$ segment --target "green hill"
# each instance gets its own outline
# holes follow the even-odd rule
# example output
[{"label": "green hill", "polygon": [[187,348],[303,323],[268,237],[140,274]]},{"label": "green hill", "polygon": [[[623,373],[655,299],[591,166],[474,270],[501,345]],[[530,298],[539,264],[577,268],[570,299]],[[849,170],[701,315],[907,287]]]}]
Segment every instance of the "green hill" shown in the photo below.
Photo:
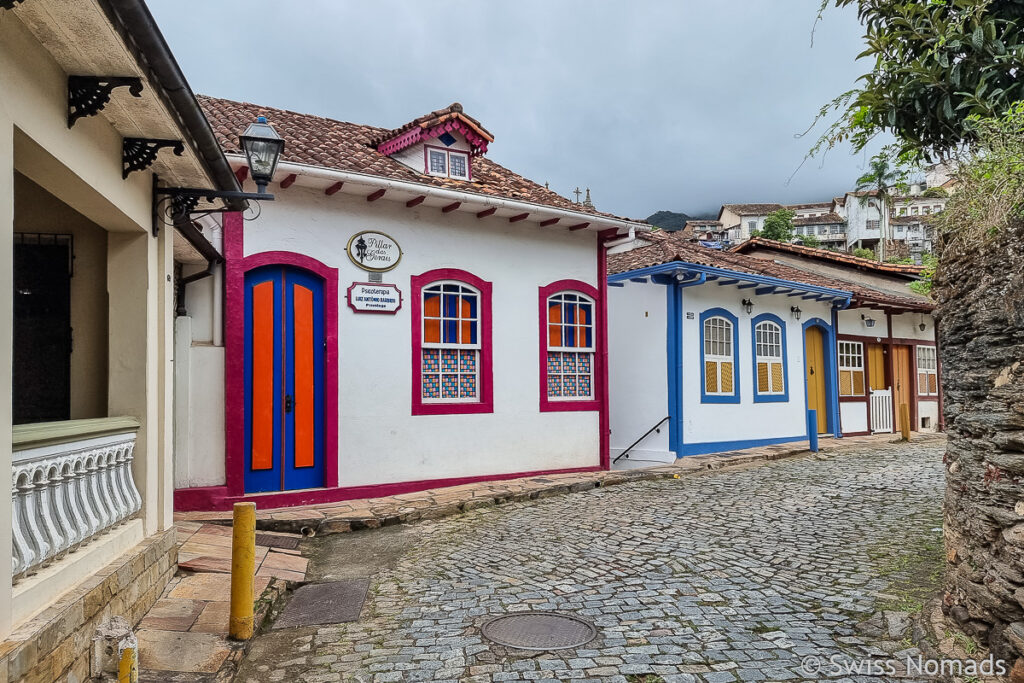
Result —
[{"label": "green hill", "polygon": [[682,230],[685,224],[691,217],[684,213],[669,211],[659,211],[646,218],[647,222],[664,230],[669,231]]}]

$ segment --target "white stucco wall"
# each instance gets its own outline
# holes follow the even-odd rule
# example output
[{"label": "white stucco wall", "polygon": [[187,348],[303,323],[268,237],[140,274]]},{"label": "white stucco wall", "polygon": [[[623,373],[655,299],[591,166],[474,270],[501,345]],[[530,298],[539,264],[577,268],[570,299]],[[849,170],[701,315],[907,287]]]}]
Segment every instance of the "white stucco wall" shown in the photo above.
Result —
[{"label": "white stucco wall", "polygon": [[844,433],[856,433],[868,431],[868,421],[869,404],[866,402],[842,402],[840,405],[840,412],[841,428]]},{"label": "white stucco wall", "polygon": [[[680,321],[682,328],[683,401],[681,454],[727,450],[760,442],[802,440],[806,433],[806,406],[803,349],[803,323],[816,317],[830,323],[830,310],[825,304],[779,295],[754,296],[753,290],[710,284],[683,288]],[[613,457],[651,427],[658,418],[668,414],[667,287],[659,284],[626,282],[624,288],[609,287],[611,420]],[[700,313],[712,308],[724,308],[738,318],[737,366],[739,375],[740,403],[701,403],[702,369],[700,353]],[[788,401],[755,403],[751,318],[767,312],[778,316],[786,325]],[[651,436],[633,451],[637,456],[662,460],[671,456],[668,429]],[[744,297],[754,300],[754,310],[748,315],[739,303]],[[789,308],[794,305],[802,307],[801,321],[795,321]]]},{"label": "white stucco wall", "polygon": [[[347,486],[594,466],[599,466],[598,412],[539,412],[538,287],[569,277],[597,286],[597,236],[543,228],[530,220],[512,224],[502,218],[477,219],[473,214],[422,207],[411,209],[386,199],[370,203],[363,197],[340,193],[333,196],[297,184],[285,190],[275,188],[276,201],[263,203],[261,217],[245,223],[245,256],[272,250],[292,251],[311,256],[339,271],[339,485]],[[493,284],[494,414],[411,416],[411,276],[444,267],[462,268]],[[396,315],[357,314],[346,305],[346,290],[355,281],[367,281],[367,274],[349,261],[345,249],[350,236],[368,228],[386,233],[399,242],[404,254],[397,268],[384,274],[383,282],[396,284],[403,294],[403,306]],[[224,436],[213,429],[194,445],[190,457],[218,452]],[[222,380],[223,375],[191,373],[195,397]]]},{"label": "white stucco wall", "polygon": [[[611,453],[613,459],[668,414],[668,362],[666,340],[667,314],[667,288],[661,285],[630,283],[623,287],[609,287],[609,366]],[[669,450],[669,425],[665,422],[658,432],[652,433],[628,453],[630,462],[641,463],[645,460],[669,462],[675,459],[675,453]]]},{"label": "white stucco wall", "polygon": [[[806,402],[804,380],[803,337],[802,324],[815,316],[829,323],[831,313],[826,305],[780,295],[754,296],[753,291],[708,285],[683,289],[683,397],[684,448],[698,444],[770,439],[803,438],[806,433]],[[700,358],[700,313],[714,307],[724,308],[739,318],[738,362],[740,403],[701,403],[701,389],[703,374]],[[751,319],[763,313],[774,313],[786,324],[789,402],[753,403],[754,378]],[[750,298],[755,304],[751,315],[746,314],[740,305],[742,298]],[[800,322],[793,319],[789,308],[798,304],[803,311]],[[690,320],[686,313],[694,313]]]}]

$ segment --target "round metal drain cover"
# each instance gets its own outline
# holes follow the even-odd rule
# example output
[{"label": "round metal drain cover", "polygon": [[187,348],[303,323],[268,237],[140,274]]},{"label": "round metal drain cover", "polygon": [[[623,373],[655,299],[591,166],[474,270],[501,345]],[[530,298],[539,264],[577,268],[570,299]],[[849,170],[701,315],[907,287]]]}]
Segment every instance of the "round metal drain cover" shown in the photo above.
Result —
[{"label": "round metal drain cover", "polygon": [[597,630],[592,624],[577,617],[553,612],[541,612],[537,611],[509,614],[495,618],[483,624],[482,635],[489,640],[500,645],[521,649],[542,651],[574,648],[586,644],[596,636]]}]

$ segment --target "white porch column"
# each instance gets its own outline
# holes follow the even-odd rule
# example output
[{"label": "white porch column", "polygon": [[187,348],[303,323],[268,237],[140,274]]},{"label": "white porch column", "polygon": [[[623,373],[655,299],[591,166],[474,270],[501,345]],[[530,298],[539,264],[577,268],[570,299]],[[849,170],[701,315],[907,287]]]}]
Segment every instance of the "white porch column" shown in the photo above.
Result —
[{"label": "white porch column", "polygon": [[174,230],[172,226],[162,225],[157,238],[158,269],[156,282],[159,295],[156,324],[157,330],[157,357],[159,393],[156,397],[160,439],[158,449],[158,491],[157,530],[161,531],[173,526],[174,458],[174,325],[175,318],[174,305],[174,271],[173,250]]},{"label": "white porch column", "polygon": [[0,508],[0,640],[10,633],[12,616],[11,609],[13,600],[12,567],[13,552],[11,492],[6,488],[7,474],[12,468],[12,367],[13,345],[13,246],[14,192],[13,125],[0,100],[0,324],[0,387],[0,472],[5,483]]},{"label": "white porch column", "polygon": [[140,422],[133,466],[136,484],[142,496],[142,516],[147,536],[160,530],[160,446],[161,442],[158,351],[158,294],[161,290],[156,280],[159,272],[157,240],[147,232],[108,232],[107,286],[109,302],[108,381],[108,414],[112,416],[133,416]]}]

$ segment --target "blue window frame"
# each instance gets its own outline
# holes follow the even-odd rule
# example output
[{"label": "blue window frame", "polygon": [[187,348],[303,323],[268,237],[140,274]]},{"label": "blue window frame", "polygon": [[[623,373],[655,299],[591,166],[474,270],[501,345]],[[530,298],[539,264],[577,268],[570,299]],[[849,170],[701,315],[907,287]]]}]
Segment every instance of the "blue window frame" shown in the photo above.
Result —
[{"label": "blue window frame", "polygon": [[700,327],[700,350],[701,403],[740,403],[739,375],[737,360],[738,346],[738,318],[727,310],[720,308],[712,308],[701,313],[699,321]]},{"label": "blue window frame", "polygon": [[788,386],[788,356],[786,336],[786,326],[783,320],[774,314],[764,313],[753,318],[751,322],[751,334],[753,369],[753,395],[755,403],[778,402],[789,402]]}]

